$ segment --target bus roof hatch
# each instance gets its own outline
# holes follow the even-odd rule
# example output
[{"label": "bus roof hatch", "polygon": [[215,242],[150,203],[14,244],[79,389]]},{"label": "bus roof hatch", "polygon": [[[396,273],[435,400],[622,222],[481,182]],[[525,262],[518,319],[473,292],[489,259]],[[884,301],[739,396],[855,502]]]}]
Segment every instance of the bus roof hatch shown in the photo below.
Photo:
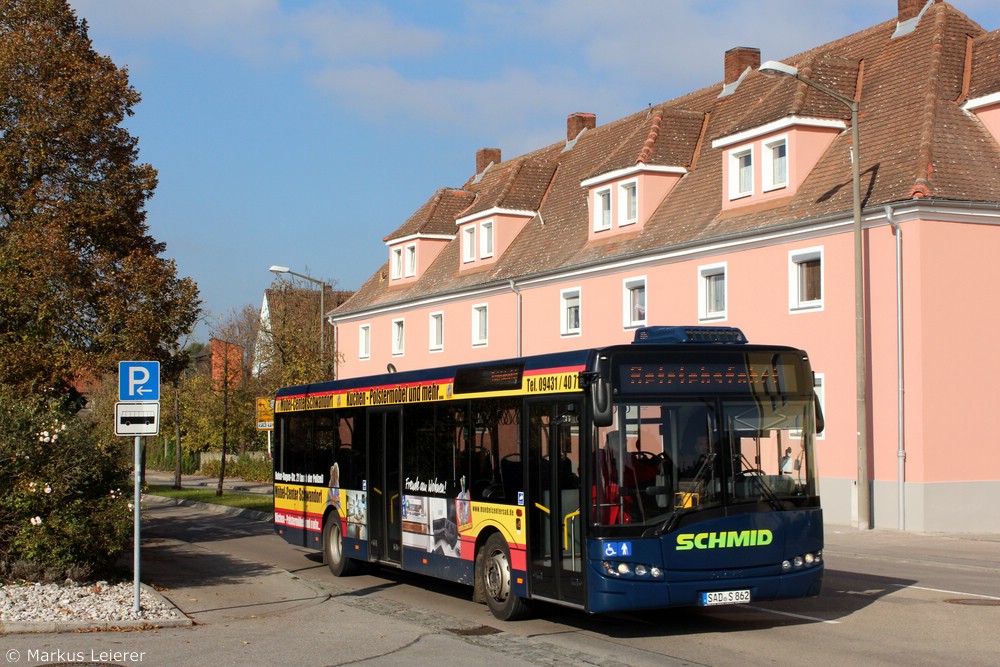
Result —
[{"label": "bus roof hatch", "polygon": [[633,344],[668,344],[701,343],[746,344],[748,340],[740,329],[732,327],[676,326],[650,326],[636,329]]}]

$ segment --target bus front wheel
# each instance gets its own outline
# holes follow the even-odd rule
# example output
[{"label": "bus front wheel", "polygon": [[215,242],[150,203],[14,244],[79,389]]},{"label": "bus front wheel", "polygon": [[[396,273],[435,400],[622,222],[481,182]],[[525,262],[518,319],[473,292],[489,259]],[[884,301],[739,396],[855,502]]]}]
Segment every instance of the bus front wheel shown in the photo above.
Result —
[{"label": "bus front wheel", "polygon": [[512,593],[512,584],[509,546],[501,534],[495,533],[488,538],[485,546],[484,573],[483,578],[487,604],[495,617],[506,621],[519,619],[527,615],[529,609],[524,599]]},{"label": "bus front wheel", "polygon": [[324,527],[323,546],[323,553],[324,561],[328,566],[332,574],[337,577],[350,575],[357,570],[357,563],[346,556],[343,545],[343,539],[340,516],[335,512],[328,517]]}]

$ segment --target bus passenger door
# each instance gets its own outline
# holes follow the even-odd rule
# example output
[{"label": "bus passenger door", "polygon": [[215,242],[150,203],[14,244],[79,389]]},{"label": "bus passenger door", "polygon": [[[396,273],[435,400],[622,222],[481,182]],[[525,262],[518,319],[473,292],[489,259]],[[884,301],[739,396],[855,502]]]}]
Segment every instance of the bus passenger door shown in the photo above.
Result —
[{"label": "bus passenger door", "polygon": [[369,477],[369,519],[371,532],[369,542],[370,560],[400,564],[402,555],[400,453],[401,443],[401,412],[397,407],[384,410],[371,410],[368,415],[368,449],[370,458]]},{"label": "bus passenger door", "polygon": [[529,542],[531,591],[533,596],[584,604],[581,498],[581,486],[579,476],[580,432],[579,420],[581,405],[575,401],[529,403],[528,436],[526,440],[528,449],[527,462],[529,478],[528,492]]}]

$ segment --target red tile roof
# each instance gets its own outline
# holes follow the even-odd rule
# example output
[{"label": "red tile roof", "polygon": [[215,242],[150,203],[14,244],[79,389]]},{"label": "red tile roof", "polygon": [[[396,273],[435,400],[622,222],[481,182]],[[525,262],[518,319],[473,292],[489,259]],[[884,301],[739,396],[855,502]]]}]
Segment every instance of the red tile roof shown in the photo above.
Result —
[{"label": "red tile roof", "polygon": [[[847,106],[794,79],[752,71],[731,95],[720,98],[721,82],[586,131],[569,150],[563,141],[496,165],[460,189],[440,191],[387,240],[430,229],[455,231],[455,218],[496,208],[539,211],[503,255],[484,271],[460,272],[459,239],[453,239],[419,280],[389,291],[382,266],[336,314],[343,315],[433,295],[692,244],[852,210],[850,131],[841,132],[797,191],[768,205],[722,211],[723,148],[713,148],[712,140],[792,116],[842,120],[849,125],[850,113]],[[897,22],[889,21],[786,59],[809,78],[854,99],[860,90],[860,146],[863,206],[921,198],[1000,202],[1000,146],[974,115],[960,109],[965,100],[1000,92],[1000,32],[988,33],[946,2],[932,5],[911,34],[892,39]],[[636,165],[682,167],[688,169],[641,230],[599,243],[588,243],[589,220],[585,179]]]}]

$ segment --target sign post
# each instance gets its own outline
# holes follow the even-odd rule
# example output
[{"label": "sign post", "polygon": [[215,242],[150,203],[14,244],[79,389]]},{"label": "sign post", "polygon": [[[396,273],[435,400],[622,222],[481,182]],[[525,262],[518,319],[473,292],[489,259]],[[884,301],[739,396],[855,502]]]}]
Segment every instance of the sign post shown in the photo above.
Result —
[{"label": "sign post", "polygon": [[159,361],[121,361],[119,365],[119,399],[115,411],[115,434],[121,436],[134,436],[134,499],[133,503],[134,521],[134,611],[138,613],[141,609],[140,596],[140,545],[141,539],[140,511],[141,489],[141,436],[146,435],[157,435],[159,431]]}]

